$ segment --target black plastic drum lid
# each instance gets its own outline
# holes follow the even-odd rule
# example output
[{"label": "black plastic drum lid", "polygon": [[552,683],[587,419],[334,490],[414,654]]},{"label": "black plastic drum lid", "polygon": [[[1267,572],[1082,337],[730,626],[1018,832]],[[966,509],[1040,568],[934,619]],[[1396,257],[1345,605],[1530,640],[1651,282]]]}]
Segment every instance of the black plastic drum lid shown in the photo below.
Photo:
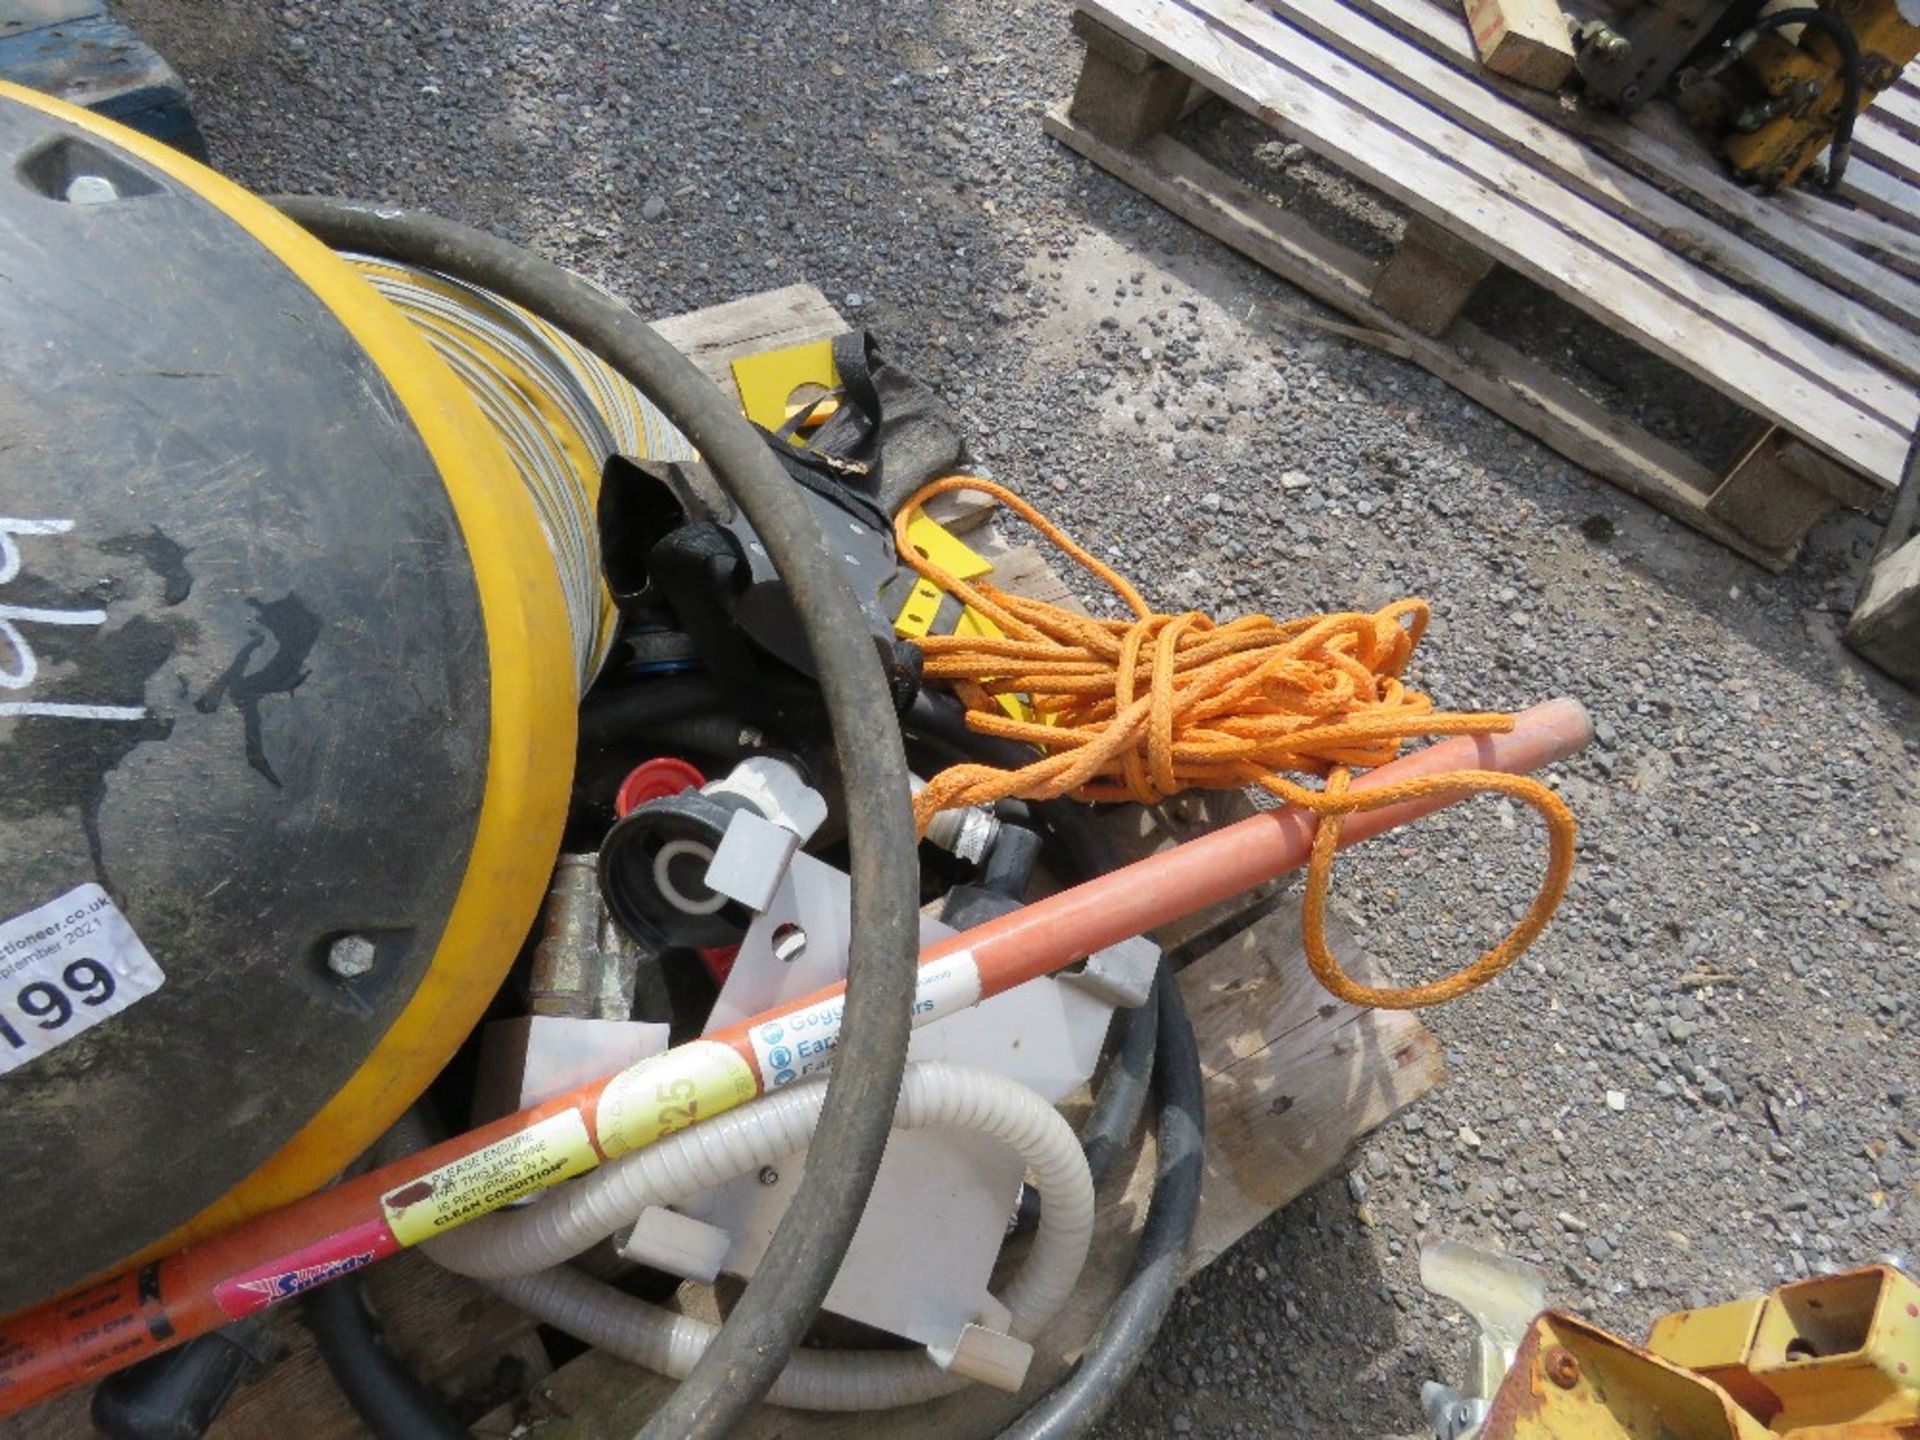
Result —
[{"label": "black plastic drum lid", "polygon": [[[475,580],[451,503],[426,447],[380,372],[329,310],[277,259],[211,203],[77,127],[0,96],[0,1154],[0,1206],[10,1237],[0,1276],[0,1314],[86,1278],[191,1218],[280,1148],[350,1077],[416,990],[461,887],[485,784],[490,717],[486,637]],[[345,936],[346,971],[329,969],[328,949]],[[108,985],[76,959],[118,965]],[[137,947],[164,978],[143,978]]]}]

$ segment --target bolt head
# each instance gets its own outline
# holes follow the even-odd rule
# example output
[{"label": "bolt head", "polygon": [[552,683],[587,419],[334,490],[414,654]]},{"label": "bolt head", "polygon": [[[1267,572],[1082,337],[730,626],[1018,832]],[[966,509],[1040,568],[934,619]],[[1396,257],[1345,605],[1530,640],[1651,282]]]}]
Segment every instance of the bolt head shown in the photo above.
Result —
[{"label": "bolt head", "polygon": [[330,945],[327,955],[328,971],[337,978],[352,979],[365,975],[373,969],[377,952],[372,941],[362,935],[347,935],[337,939]]},{"label": "bolt head", "polygon": [[118,189],[108,177],[89,174],[78,174],[69,181],[64,197],[69,203],[77,205],[92,205],[108,203],[120,198]]},{"label": "bolt head", "polygon": [[1581,1366],[1578,1358],[1563,1346],[1554,1346],[1547,1351],[1542,1362],[1542,1369],[1550,1381],[1560,1388],[1571,1389],[1580,1380]]}]

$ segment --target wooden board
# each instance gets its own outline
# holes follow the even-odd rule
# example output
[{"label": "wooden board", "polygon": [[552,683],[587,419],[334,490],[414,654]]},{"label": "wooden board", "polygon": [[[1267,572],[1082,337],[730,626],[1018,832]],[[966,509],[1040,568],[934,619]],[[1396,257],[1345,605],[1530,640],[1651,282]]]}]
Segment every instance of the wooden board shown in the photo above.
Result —
[{"label": "wooden board", "polygon": [[1886,528],[1870,564],[1867,579],[1846,631],[1847,644],[1889,673],[1920,692],[1920,437],[1916,437],[1905,477],[1890,509]]},{"label": "wooden board", "polygon": [[1916,691],[1920,691],[1920,536],[1914,537],[1872,566],[1863,595],[1851,618],[1847,632],[1848,643],[1875,664]]},{"label": "wooden board", "polygon": [[1911,140],[1920,141],[1920,99],[1904,87],[1896,85],[1882,92],[1875,100],[1866,117],[1886,125]]},{"label": "wooden board", "polygon": [[1797,327],[1480,137],[1321,44],[1314,36],[1243,0],[1083,0],[1082,8],[1120,35],[1324,155],[1409,208],[1475,244],[1660,356],[1861,473],[1892,486],[1920,405],[1920,394],[1873,365]]},{"label": "wooden board", "polygon": [[[733,361],[746,356],[831,338],[847,333],[850,327],[816,286],[800,284],[731,301],[653,323],[655,331],[689,358],[725,394],[737,398],[738,392],[731,369]],[[982,492],[960,490],[943,493],[928,504],[928,514],[956,533],[964,533],[986,522],[998,506]]]},{"label": "wooden board", "polygon": [[1857,118],[1852,152],[1878,168],[1902,179],[1910,186],[1920,185],[1920,141],[1900,128],[1880,118],[1871,109]]},{"label": "wooden board", "polygon": [[[1372,18],[1451,65],[1473,75],[1489,89],[1549,126],[1575,137],[1600,158],[1664,190],[1728,232],[1784,258],[1809,275],[1911,329],[1920,321],[1920,285],[1850,247],[1848,237],[1813,222],[1823,214],[1845,218],[1853,212],[1800,191],[1769,197],[1749,192],[1731,180],[1703,138],[1660,106],[1649,106],[1629,118],[1477,74],[1471,41],[1449,8],[1434,0],[1346,0],[1353,12]],[[1874,221],[1882,248],[1908,243],[1906,236]],[[1831,222],[1845,229],[1844,218]]]},{"label": "wooden board", "polygon": [[1887,220],[1901,230],[1920,237],[1920,193],[1911,182],[1875,163],[1878,156],[1856,152],[1855,157],[1846,168],[1837,193],[1869,212]]},{"label": "wooden board", "polygon": [[1793,190],[1774,195],[1770,201],[1806,228],[1839,241],[1852,248],[1867,263],[1862,267],[1876,278],[1889,274],[1904,282],[1920,281],[1920,237],[1866,212],[1852,208],[1816,192]]},{"label": "wooden board", "polygon": [[1378,264],[1332,240],[1171,138],[1162,135],[1131,150],[1116,149],[1077,125],[1061,105],[1046,116],[1048,132],[1155,200],[1314,296],[1364,321],[1354,337],[1421,364],[1463,393],[1586,468],[1768,568],[1783,569],[1793,553],[1762,546],[1705,509],[1717,479],[1704,465],[1622,419],[1504,342],[1470,325],[1457,323],[1444,338],[1429,337],[1376,307],[1369,296]]},{"label": "wooden board", "polygon": [[[1877,368],[1882,365],[1910,380],[1920,380],[1920,334],[1913,314],[1896,319],[1731,230],[1651,182],[1608,161],[1572,133],[1541,121],[1532,109],[1508,97],[1466,67],[1471,52],[1438,56],[1344,0],[1266,0],[1266,6],[1345,56],[1379,73],[1391,73],[1405,91],[1509,153],[1524,157],[1545,174],[1667,250],[1782,308],[1795,322],[1845,347]],[[1843,262],[1853,272],[1862,268],[1858,256],[1848,255]],[[1915,307],[1920,307],[1920,287],[1913,287]]]},{"label": "wooden board", "polygon": [[738,396],[730,368],[735,358],[824,339],[846,332],[848,326],[815,286],[800,284],[739,299],[653,323],[654,330],[696,364],[726,395]]},{"label": "wooden board", "polygon": [[[1332,999],[1311,978],[1299,949],[1297,902],[1278,911],[1183,971],[1180,982],[1191,1012],[1205,1076],[1208,1140],[1201,1212],[1187,1269],[1192,1275],[1336,1166],[1357,1139],[1418,1098],[1442,1079],[1442,1057],[1434,1037],[1410,1014],[1356,1010]],[[949,1399],[904,1411],[848,1416],[763,1409],[740,1433],[752,1440],[966,1440],[996,1433],[1078,1357],[1124,1280],[1153,1179],[1150,1144],[1132,1169],[1103,1188],[1090,1261],[1074,1296],[1038,1348],[1024,1393],[1015,1397],[975,1387]],[[474,1427],[481,1436],[525,1435],[528,1440],[628,1440],[670,1390],[671,1383],[595,1351],[556,1370],[522,1405],[503,1407]],[[1358,975],[1380,978],[1344,925],[1331,929],[1335,952]]]},{"label": "wooden board", "polygon": [[1491,71],[1541,90],[1558,90],[1574,72],[1575,60],[1568,19],[1555,0],[1467,0],[1464,10],[1482,64]]}]

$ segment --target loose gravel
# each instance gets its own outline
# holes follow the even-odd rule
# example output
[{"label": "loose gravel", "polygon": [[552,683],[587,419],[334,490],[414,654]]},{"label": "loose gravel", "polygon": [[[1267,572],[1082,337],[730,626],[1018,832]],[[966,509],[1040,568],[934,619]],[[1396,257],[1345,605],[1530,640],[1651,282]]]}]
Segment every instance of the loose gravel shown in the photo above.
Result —
[{"label": "loose gravel", "polygon": [[[252,188],[340,193],[428,206],[533,245],[663,316],[794,281],[812,281],[963,408],[983,458],[1167,604],[1288,614],[1426,594],[1436,609],[1416,678],[1446,706],[1504,708],[1567,692],[1593,708],[1600,741],[1556,777],[1584,823],[1577,884],[1549,937],[1493,988],[1431,1016],[1453,1078],[1195,1282],[1103,1435],[1312,1437],[1417,1434],[1419,1381],[1464,1376],[1468,1329],[1417,1283],[1421,1238],[1447,1236],[1497,1247],[1542,1265],[1554,1300],[1632,1335],[1660,1312],[1920,1246],[1920,1010],[1913,979],[1920,906],[1920,704],[1848,655],[1837,638],[1873,534],[1857,516],[1828,522],[1792,574],[1770,577],[1593,479],[1414,368],[1325,332],[1315,306],[1041,136],[1040,110],[1070,89],[1079,55],[1062,5],[989,0],[789,4],[391,0],[258,6],[236,0],[122,0],[122,9],[188,76],[218,163]],[[1370,944],[1406,978],[1431,976],[1467,957],[1524,905],[1541,859],[1532,819],[1486,803],[1343,862],[1340,881]]]}]

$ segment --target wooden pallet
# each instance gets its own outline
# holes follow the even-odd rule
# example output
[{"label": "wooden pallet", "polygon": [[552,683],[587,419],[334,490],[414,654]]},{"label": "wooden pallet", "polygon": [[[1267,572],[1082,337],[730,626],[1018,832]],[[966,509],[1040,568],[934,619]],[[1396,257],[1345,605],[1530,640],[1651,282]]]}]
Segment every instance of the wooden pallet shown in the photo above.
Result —
[{"label": "wooden pallet", "polygon": [[[1575,461],[1773,569],[1789,564],[1805,532],[1837,503],[1869,506],[1894,484],[1920,405],[1920,283],[1885,257],[1920,252],[1920,230],[1892,202],[1912,204],[1912,181],[1872,162],[1909,159],[1893,123],[1867,125],[1864,181],[1888,191],[1888,212],[1874,215],[1803,196],[1762,199],[1730,183],[1694,136],[1664,130],[1657,106],[1629,123],[1480,73],[1458,5],[1419,0],[1080,0],[1075,23],[1089,43],[1076,95],[1046,117],[1050,133],[1183,217],[1358,321],[1362,338],[1418,363]],[[1753,440],[1732,464],[1716,469],[1617,414],[1461,310],[1496,263],[1507,266],[1729,399],[1754,418]],[[1239,107],[1380,192],[1412,215],[1396,250],[1383,264],[1359,253],[1166,134],[1198,88]]]},{"label": "wooden pallet", "polygon": [[[1180,975],[1202,1057],[1209,1137],[1202,1209],[1188,1272],[1201,1270],[1261,1221],[1333,1169],[1356,1141],[1440,1082],[1443,1064],[1436,1040],[1412,1014],[1359,1010],[1331,999],[1312,978],[1300,948],[1297,899],[1274,904],[1270,887],[1161,932],[1161,943],[1199,954]],[[365,1283],[396,1351],[423,1379],[451,1397],[507,1396],[473,1426],[475,1435],[553,1440],[630,1436],[671,1388],[670,1383],[593,1350],[555,1368],[532,1323],[482,1289],[407,1253],[371,1271]],[[898,1414],[826,1417],[765,1410],[744,1432],[752,1436],[965,1437],[990,1435],[1078,1357],[1123,1281],[1153,1180],[1153,1148],[1149,1142],[1102,1187],[1093,1257],[1072,1302],[1039,1348],[1023,1398],[975,1387],[946,1402]],[[241,1389],[210,1433],[210,1440],[343,1440],[366,1433],[331,1382],[294,1304],[271,1313],[270,1334],[288,1353],[261,1379]],[[743,354],[826,338],[847,328],[817,289],[799,285],[659,323],[659,331],[732,395],[731,361]],[[1244,796],[1183,796],[1151,811],[1115,806],[1105,823],[1123,859],[1137,858],[1249,813]],[[987,497],[961,492],[940,497],[942,520],[996,556],[996,579],[1031,593],[1066,594],[1041,555],[1008,546],[985,530],[994,509]],[[86,1433],[87,1393],[78,1393],[0,1425],[0,1440],[64,1440]],[[1344,967],[1367,983],[1391,983],[1337,921],[1329,935]],[[712,1316],[710,1290],[685,1286],[690,1307]]]}]

